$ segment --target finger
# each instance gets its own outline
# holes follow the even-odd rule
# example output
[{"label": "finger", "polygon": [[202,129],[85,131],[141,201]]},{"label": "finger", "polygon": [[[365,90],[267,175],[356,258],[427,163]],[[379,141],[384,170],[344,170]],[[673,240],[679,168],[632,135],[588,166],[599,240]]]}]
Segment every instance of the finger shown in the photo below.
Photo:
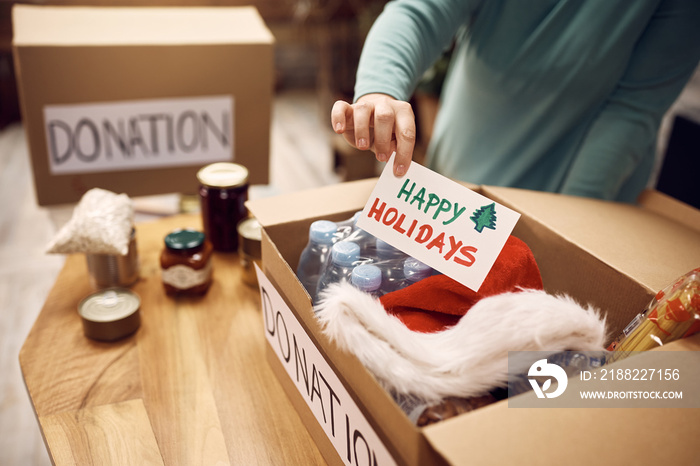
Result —
[{"label": "finger", "polygon": [[347,130],[342,133],[342,135],[345,140],[350,146],[355,147],[355,134],[353,130]]},{"label": "finger", "polygon": [[341,134],[348,129],[348,119],[352,119],[352,108],[349,103],[339,100],[334,103],[331,112],[331,122],[333,130],[337,133]]},{"label": "finger", "polygon": [[412,110],[410,104],[401,105],[396,113],[395,135],[396,139],[396,156],[394,162],[394,172],[396,176],[403,176],[406,172],[411,161],[416,139],[416,133],[415,118]]},{"label": "finger", "polygon": [[374,110],[374,147],[377,160],[383,162],[387,161],[392,151],[392,136],[394,129],[395,118],[393,108],[387,105],[377,104]]},{"label": "finger", "polygon": [[366,150],[370,148],[371,141],[370,143],[371,136],[370,123],[372,115],[373,106],[366,102],[358,102],[353,105],[353,114],[355,138],[355,146],[361,150]]}]

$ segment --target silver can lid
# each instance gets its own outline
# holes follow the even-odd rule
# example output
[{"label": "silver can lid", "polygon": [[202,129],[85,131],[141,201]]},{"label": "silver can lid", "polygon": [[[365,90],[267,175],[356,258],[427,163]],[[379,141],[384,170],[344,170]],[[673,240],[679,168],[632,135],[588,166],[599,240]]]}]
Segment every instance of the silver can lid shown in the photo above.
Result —
[{"label": "silver can lid", "polygon": [[140,325],[140,297],[128,289],[120,288],[109,288],[89,295],[79,303],[78,310],[82,320],[85,335],[90,338],[105,341],[112,341],[126,336],[137,330]]}]

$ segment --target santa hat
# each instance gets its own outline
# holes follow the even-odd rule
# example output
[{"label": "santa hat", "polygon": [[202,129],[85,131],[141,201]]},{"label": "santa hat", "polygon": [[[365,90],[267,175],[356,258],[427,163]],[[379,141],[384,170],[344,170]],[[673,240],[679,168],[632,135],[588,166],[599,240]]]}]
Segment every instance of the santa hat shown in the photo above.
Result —
[{"label": "santa hat", "polygon": [[[387,390],[413,396],[434,403],[449,396],[466,398],[483,395],[508,383],[508,351],[601,351],[606,337],[605,322],[596,309],[582,306],[569,297],[550,295],[540,289],[522,289],[518,283],[526,276],[526,282],[533,280],[531,258],[518,258],[502,253],[490,274],[496,271],[501,276],[486,280],[477,294],[444,276],[434,276],[378,300],[346,283],[333,284],[322,293],[316,312],[325,334],[343,350],[353,353]],[[529,264],[528,271],[517,280],[505,279],[517,269],[504,267],[505,263]],[[524,252],[518,243],[518,256]],[[495,269],[500,260],[503,268]],[[391,306],[391,313],[384,307]]]},{"label": "santa hat", "polygon": [[538,266],[531,250],[523,241],[514,236],[510,236],[478,291],[474,291],[444,275],[436,275],[422,280],[410,286],[387,294],[381,297],[381,303],[386,310],[395,315],[410,329],[420,332],[432,332],[442,330],[457,323],[462,316],[476,303],[486,297],[522,289],[544,289]]}]

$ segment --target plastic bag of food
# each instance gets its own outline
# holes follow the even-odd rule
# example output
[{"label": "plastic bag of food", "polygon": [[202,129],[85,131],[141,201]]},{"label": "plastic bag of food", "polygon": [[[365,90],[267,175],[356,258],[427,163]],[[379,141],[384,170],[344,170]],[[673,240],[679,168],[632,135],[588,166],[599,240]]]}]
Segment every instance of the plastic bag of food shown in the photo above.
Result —
[{"label": "plastic bag of food", "polygon": [[133,207],[131,199],[125,194],[118,194],[99,188],[93,188],[85,193],[74,210],[71,219],[58,232],[47,247],[47,252],[55,254],[71,254],[76,253],[122,255],[127,255],[133,227]]}]

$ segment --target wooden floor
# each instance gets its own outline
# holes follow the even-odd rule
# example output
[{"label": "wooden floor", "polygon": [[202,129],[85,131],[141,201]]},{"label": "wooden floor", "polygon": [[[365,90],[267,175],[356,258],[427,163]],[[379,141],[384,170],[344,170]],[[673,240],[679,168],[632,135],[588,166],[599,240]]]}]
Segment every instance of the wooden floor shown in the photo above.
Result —
[{"label": "wooden floor", "polygon": [[[26,466],[51,464],[19,370],[18,353],[64,261],[63,256],[46,255],[43,250],[57,230],[70,218],[74,205],[43,208],[36,206],[27,147],[22,126],[17,124],[0,132],[0,240],[0,466]],[[340,180],[334,171],[327,112],[319,107],[315,92],[289,91],[277,95],[274,103],[271,140],[271,185],[251,187],[251,198],[278,194],[335,183]],[[153,209],[166,213],[177,209],[179,199],[176,194],[135,199],[137,223],[154,219]]]}]

